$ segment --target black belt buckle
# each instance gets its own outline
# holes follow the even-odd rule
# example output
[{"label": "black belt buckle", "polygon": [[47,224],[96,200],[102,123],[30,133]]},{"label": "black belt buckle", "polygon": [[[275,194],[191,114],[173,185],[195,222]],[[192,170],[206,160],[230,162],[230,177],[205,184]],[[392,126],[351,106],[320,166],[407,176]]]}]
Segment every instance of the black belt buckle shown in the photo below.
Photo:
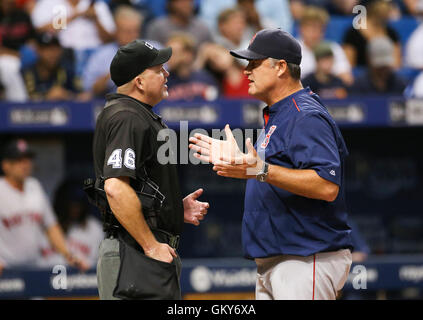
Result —
[{"label": "black belt buckle", "polygon": [[118,235],[119,228],[115,227],[110,227],[110,228],[105,230],[106,239],[107,238],[112,238],[110,237],[117,238],[117,233]]},{"label": "black belt buckle", "polygon": [[175,235],[177,236],[173,236],[169,237],[169,245],[176,250],[177,249],[179,245],[180,237],[179,235]]}]

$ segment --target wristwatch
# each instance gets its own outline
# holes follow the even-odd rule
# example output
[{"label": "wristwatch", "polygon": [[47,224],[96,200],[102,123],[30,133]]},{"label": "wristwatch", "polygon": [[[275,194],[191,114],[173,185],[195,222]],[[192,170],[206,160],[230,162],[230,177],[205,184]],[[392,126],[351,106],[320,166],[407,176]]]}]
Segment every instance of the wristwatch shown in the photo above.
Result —
[{"label": "wristwatch", "polygon": [[268,163],[264,162],[261,171],[258,172],[256,176],[256,180],[260,181],[261,182],[265,182],[266,180],[268,175],[268,171],[269,165]]}]

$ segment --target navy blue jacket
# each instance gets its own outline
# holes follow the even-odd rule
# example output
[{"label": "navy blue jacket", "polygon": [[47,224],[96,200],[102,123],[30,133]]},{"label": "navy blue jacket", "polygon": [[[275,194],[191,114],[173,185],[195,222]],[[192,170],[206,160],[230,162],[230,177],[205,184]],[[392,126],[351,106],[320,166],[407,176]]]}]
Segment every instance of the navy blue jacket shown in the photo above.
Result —
[{"label": "navy blue jacket", "polygon": [[283,254],[307,256],[320,252],[333,251],[343,248],[352,248],[350,236],[351,230],[347,223],[347,212],[344,194],[344,158],[349,154],[339,129],[318,96],[307,88],[296,92],[271,106],[264,109],[265,127],[255,146],[257,151],[268,163],[294,169],[314,169],[319,176],[336,184],[341,188],[335,201],[331,202],[303,197],[289,192],[265,182],[263,183],[251,178],[247,181],[242,229],[243,248],[247,258],[266,257]]}]

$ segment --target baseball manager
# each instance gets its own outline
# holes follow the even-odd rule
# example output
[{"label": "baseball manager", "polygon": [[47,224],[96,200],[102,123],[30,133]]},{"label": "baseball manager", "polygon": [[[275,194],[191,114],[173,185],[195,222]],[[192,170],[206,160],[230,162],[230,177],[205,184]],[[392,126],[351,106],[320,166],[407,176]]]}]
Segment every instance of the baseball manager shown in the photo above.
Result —
[{"label": "baseball manager", "polygon": [[247,179],[242,228],[242,242],[246,257],[255,260],[257,266],[256,299],[334,299],[346,282],[351,264],[351,249],[350,228],[347,223],[347,212],[344,193],[344,160],[348,153],[344,140],[339,129],[318,96],[308,88],[303,88],[300,79],[301,48],[298,42],[289,34],[279,29],[263,29],[255,35],[246,50],[237,50],[229,52],[237,58],[248,60],[248,65],[244,71],[250,81],[248,93],[268,104],[263,111],[265,127],[255,146],[247,139],[247,154],[240,151],[228,125],[225,128],[227,140],[221,141],[199,134],[192,138],[190,147],[197,151],[197,157],[214,164],[213,168],[219,176]]}]

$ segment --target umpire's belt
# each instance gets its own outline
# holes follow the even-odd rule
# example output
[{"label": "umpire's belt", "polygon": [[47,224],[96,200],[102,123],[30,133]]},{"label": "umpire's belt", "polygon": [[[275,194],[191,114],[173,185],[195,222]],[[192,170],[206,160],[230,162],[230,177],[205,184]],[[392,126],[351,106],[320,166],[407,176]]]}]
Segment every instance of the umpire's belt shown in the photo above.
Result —
[{"label": "umpire's belt", "polygon": [[169,244],[169,246],[170,246],[176,250],[177,249],[179,245],[179,241],[180,237],[179,235],[173,235],[170,233],[161,229],[154,229],[153,227],[152,232],[156,238],[159,242],[164,242]]},{"label": "umpire's belt", "polygon": [[[150,228],[155,237],[157,241],[162,243],[166,243],[170,246],[176,250],[179,245],[180,235],[173,235],[165,230],[154,228]],[[131,235],[122,227],[114,229],[112,228],[106,231],[106,238],[112,237],[117,237],[117,232],[121,236],[123,240],[133,247],[143,251],[141,247]]]}]

